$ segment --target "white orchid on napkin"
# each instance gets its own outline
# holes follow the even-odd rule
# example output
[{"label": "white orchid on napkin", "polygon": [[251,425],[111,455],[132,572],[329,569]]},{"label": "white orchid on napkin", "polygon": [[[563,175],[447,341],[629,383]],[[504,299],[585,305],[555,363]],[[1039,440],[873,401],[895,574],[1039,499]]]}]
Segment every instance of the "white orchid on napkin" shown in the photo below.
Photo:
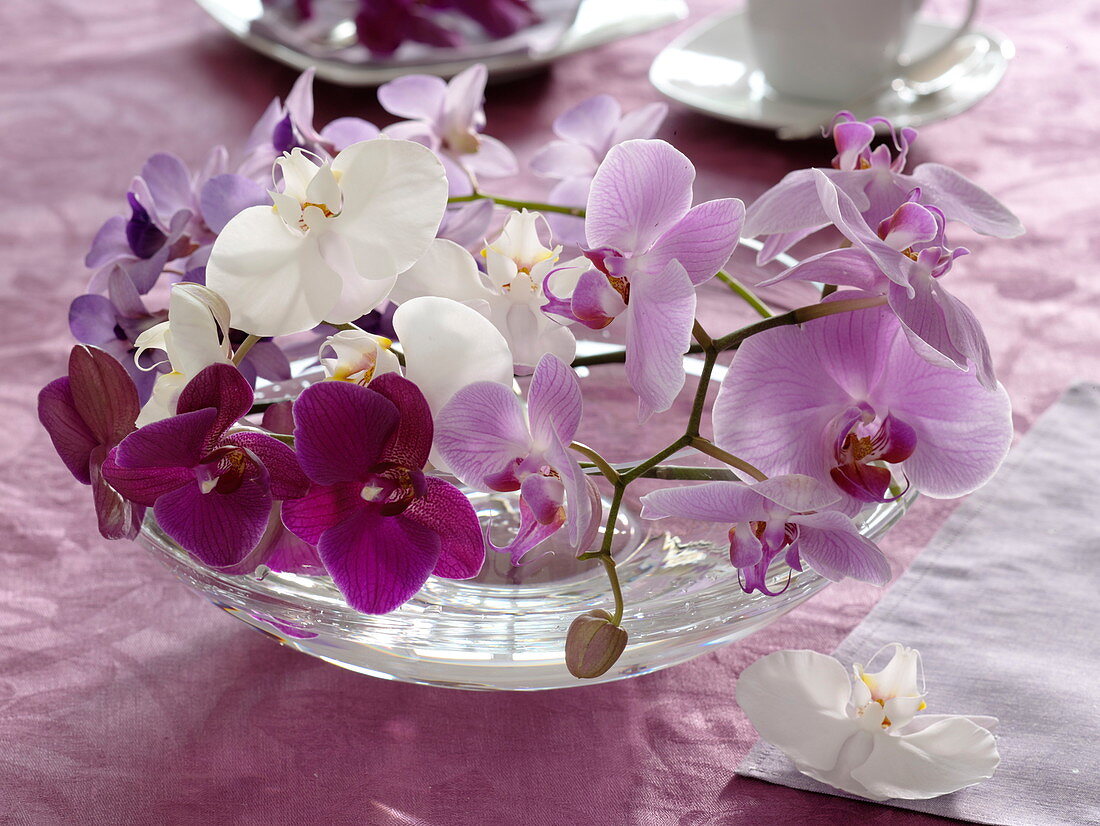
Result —
[{"label": "white orchid on napkin", "polygon": [[763,739],[782,750],[802,773],[843,791],[877,801],[893,798],[925,799],[953,792],[991,777],[1000,761],[992,729],[997,718],[917,713],[925,708],[920,653],[894,642],[891,661],[879,672],[867,673],[861,665],[854,665],[852,679],[837,659],[809,650],[784,650],[764,656],[745,669],[737,684],[736,699]]}]

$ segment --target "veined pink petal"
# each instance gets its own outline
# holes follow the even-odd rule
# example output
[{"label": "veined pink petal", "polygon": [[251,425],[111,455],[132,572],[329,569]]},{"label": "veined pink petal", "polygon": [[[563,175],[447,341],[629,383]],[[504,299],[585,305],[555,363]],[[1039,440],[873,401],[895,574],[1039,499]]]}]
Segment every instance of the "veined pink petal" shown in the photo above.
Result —
[{"label": "veined pink petal", "polygon": [[399,415],[396,407],[391,401],[367,388],[345,382],[325,381],[306,388],[294,404],[296,449],[302,469],[313,481],[323,485],[361,480],[379,460],[383,450],[398,424]]},{"label": "veined pink petal", "polygon": [[631,298],[627,309],[630,325],[627,332],[626,373],[633,389],[639,396],[639,421],[645,421],[651,415],[668,409],[685,383],[683,356],[689,348],[696,307],[695,288],[682,265],[674,259],[659,273],[637,273],[631,279]]},{"label": "veined pink petal", "polygon": [[[886,308],[870,308],[853,312],[834,314],[802,326],[802,334],[816,355],[823,369],[849,397],[859,400],[867,399],[891,364],[882,354],[890,351],[897,337],[899,326]],[[827,300],[834,301],[863,297],[860,293],[846,292],[833,293]]]},{"label": "veined pink petal", "polygon": [[534,371],[528,393],[528,405],[532,437],[541,445],[549,444],[555,436],[566,444],[572,441],[580,424],[583,403],[578,379],[573,369],[553,355],[542,356]]},{"label": "veined pink petal", "polygon": [[[806,475],[792,475],[778,476],[751,484],[753,491],[788,512],[795,513],[824,510],[828,506],[837,502],[840,498],[834,489],[818,480]],[[775,511],[773,506],[769,511]]]},{"label": "veined pink petal", "polygon": [[444,134],[451,134],[472,129],[479,130],[484,124],[484,114],[482,110],[485,87],[488,75],[487,69],[484,64],[474,64],[453,77],[447,85],[443,102],[442,120],[440,126]]},{"label": "veined pink petal", "polygon": [[589,549],[585,547],[594,540],[596,528],[593,527],[593,515],[600,512],[600,499],[591,481],[585,474],[574,455],[559,437],[555,429],[551,434],[551,441],[544,454],[547,461],[558,473],[565,491],[566,511],[570,542],[581,554]]},{"label": "veined pink petal", "polygon": [[603,273],[595,269],[590,269],[581,275],[573,291],[570,304],[571,312],[579,322],[593,329],[601,329],[609,324],[627,308],[621,294],[613,287]]},{"label": "veined pink petal", "polygon": [[998,200],[953,169],[936,163],[924,163],[915,168],[911,176],[912,181],[922,189],[922,200],[941,209],[947,219],[963,223],[982,234],[1004,238],[1012,238],[1023,234],[1024,228],[1017,217]]},{"label": "veined pink petal", "polygon": [[380,86],[377,91],[379,103],[387,111],[399,117],[436,122],[441,119],[447,87],[446,82],[439,77],[427,75],[405,75]]},{"label": "veined pink petal", "polygon": [[477,514],[464,494],[452,485],[441,479],[429,476],[426,480],[427,490],[425,495],[416,499],[402,515],[405,519],[414,521],[438,533],[440,540],[440,556],[432,572],[436,576],[452,579],[466,579],[476,576],[480,571],[485,559],[485,541]]},{"label": "veined pink petal", "polygon": [[747,208],[743,232],[746,237],[781,234],[827,225],[831,220],[824,210],[817,189],[816,174],[824,175],[841,187],[853,200],[858,211],[862,212],[870,204],[862,191],[868,180],[868,175],[866,171],[847,172],[824,170],[802,169],[787,174],[780,182],[764,193]]},{"label": "veined pink petal", "polygon": [[684,485],[656,490],[641,497],[642,509],[641,514],[644,519],[656,519],[668,517],[679,517],[732,525],[738,523],[767,520],[768,516],[768,502],[749,485],[736,482],[710,482],[697,485]]},{"label": "veined pink petal", "polygon": [[641,106],[625,114],[618,123],[610,140],[610,144],[614,145],[629,139],[650,139],[655,135],[668,113],[668,104],[657,102]]},{"label": "veined pink petal", "polygon": [[756,286],[765,287],[786,280],[811,281],[840,286],[850,286],[864,291],[877,292],[888,281],[872,258],[861,249],[853,248],[833,250],[807,258],[776,276],[762,282]]},{"label": "veined pink petal", "polygon": [[835,581],[849,577],[883,586],[891,579],[891,569],[888,561],[875,544],[861,535],[849,517],[837,511],[790,516],[790,521],[799,525],[798,547],[802,560],[828,579]]},{"label": "veined pink petal", "polygon": [[692,208],[659,238],[645,257],[646,265],[655,269],[663,269],[671,259],[677,259],[687,272],[693,284],[698,285],[706,281],[725,265],[738,243],[745,212],[744,204],[739,199],[722,199],[703,203]]},{"label": "veined pink petal", "polygon": [[540,522],[535,516],[532,508],[522,496],[519,503],[520,507],[520,525],[517,532],[508,545],[502,547],[492,546],[496,551],[509,554],[512,564],[517,566],[523,563],[525,556],[542,542],[557,532],[564,523],[564,515],[559,511],[557,517],[548,522]]},{"label": "veined pink petal", "polygon": [[[589,149],[597,161],[613,142],[612,136],[621,116],[621,108],[616,98],[606,94],[599,94],[580,102],[558,116],[553,124],[553,132],[563,140]],[[632,135],[629,137],[651,137],[648,135]]]},{"label": "veined pink petal", "polygon": [[896,284],[891,284],[888,290],[890,306],[904,326],[908,335],[915,339],[914,349],[923,355],[928,348],[934,351],[932,359],[939,367],[949,362],[959,369],[965,369],[968,359],[953,343],[945,312],[937,293],[942,294],[943,290],[929,274],[910,283],[910,289]]},{"label": "veined pink petal", "polygon": [[[509,388],[493,382],[477,382],[458,391],[437,415],[435,441],[437,448],[450,468],[464,483],[482,490],[500,490],[503,480],[531,450],[531,438],[519,401]],[[514,480],[506,489],[515,489],[519,480]]]},{"label": "veined pink petal", "polygon": [[533,515],[540,524],[547,524],[554,523],[560,526],[562,519],[562,512],[565,502],[565,491],[560,479],[539,474],[532,474],[523,481],[521,488],[521,497],[531,509]]},{"label": "veined pink petal", "polygon": [[585,225],[588,247],[593,248],[610,247],[622,253],[643,252],[690,210],[695,169],[687,158],[667,142],[655,140],[630,140],[612,147],[594,177],[589,195]]},{"label": "veined pink petal", "polygon": [[529,165],[532,171],[539,176],[559,180],[582,175],[593,175],[598,165],[598,160],[590,148],[575,143],[564,141],[552,141],[541,149],[531,158]]}]

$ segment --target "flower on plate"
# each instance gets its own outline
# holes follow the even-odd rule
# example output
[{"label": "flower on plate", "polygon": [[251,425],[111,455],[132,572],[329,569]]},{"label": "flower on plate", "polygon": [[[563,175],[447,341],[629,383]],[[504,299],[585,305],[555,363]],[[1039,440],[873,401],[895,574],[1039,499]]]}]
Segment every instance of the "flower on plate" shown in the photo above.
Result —
[{"label": "flower on plate", "polygon": [[140,529],[145,509],[132,503],[117,491],[103,475],[102,469],[109,452],[134,430],[139,408],[138,395],[133,381],[123,366],[109,354],[99,348],[79,345],[71,349],[68,366],[68,375],[54,380],[41,390],[38,397],[38,416],[58,454],[74,477],[83,484],[91,486],[100,534],[109,539],[134,538]]},{"label": "flower on plate", "polygon": [[422,473],[433,441],[432,417],[425,398],[410,381],[392,373],[376,377],[367,388],[346,382],[324,382],[308,387],[294,404],[296,450],[302,467],[312,482],[306,497],[283,503],[283,523],[301,539],[317,548],[320,558],[350,606],[365,613],[387,613],[413,598],[430,575],[461,579],[476,576],[484,559],[485,550],[478,518],[466,497],[454,485]]},{"label": "flower on plate", "polygon": [[[600,94],[582,101],[559,115],[552,127],[557,138],[539,149],[531,159],[530,167],[537,175],[558,181],[548,196],[551,203],[583,208],[587,202],[592,179],[611,147],[630,139],[650,139],[656,133],[667,114],[668,108],[665,103],[651,103],[624,114],[618,101],[610,95]],[[547,217],[557,238],[579,244],[583,242],[583,225],[580,220],[564,215],[552,215]]]},{"label": "flower on plate", "polygon": [[223,568],[238,566],[256,548],[270,525],[273,503],[305,495],[309,485],[291,449],[273,437],[259,432],[231,430],[238,420],[249,412],[254,398],[247,381],[232,365],[214,364],[204,369],[188,383],[179,396],[176,415],[142,427],[123,439],[110,454],[104,468],[104,476],[124,497],[140,505],[152,506],[158,523],[165,533],[207,566]]},{"label": "flower on plate", "polygon": [[919,653],[894,642],[892,658],[883,670],[872,674],[855,664],[852,679],[837,659],[808,650],[785,650],[766,655],[744,669],[737,683],[736,699],[762,738],[781,749],[803,774],[846,792],[877,801],[892,799],[925,799],[953,792],[991,777],[1000,761],[992,729],[996,718],[937,714],[917,715],[926,705],[921,684]]},{"label": "flower on plate", "polygon": [[692,207],[694,168],[686,157],[664,141],[629,140],[612,148],[593,179],[586,214],[587,255],[594,266],[580,277],[569,301],[550,294],[552,300],[547,309],[598,330],[619,318],[626,329],[626,372],[632,387],[639,397],[639,419],[669,409],[685,380],[682,358],[689,348],[696,305],[695,287],[712,277],[727,261],[739,239],[744,207],[738,199],[714,200]]},{"label": "flower on plate", "polygon": [[570,296],[580,275],[589,268],[587,261],[581,258],[559,263],[560,246],[552,249],[543,245],[538,234],[540,214],[524,210],[511,213],[499,237],[484,248],[485,272],[480,272],[472,256],[464,249],[451,241],[437,240],[414,266],[401,275],[390,297],[399,304],[415,296],[430,295],[443,296],[483,311],[509,344],[516,375],[529,375],[544,354],[551,353],[569,364],[575,355],[576,341],[569,329],[541,311],[550,302],[544,289],[544,281],[557,297]]},{"label": "flower on plate", "polygon": [[989,389],[996,385],[989,348],[980,324],[970,308],[945,290],[940,279],[948,272],[954,259],[969,252],[965,248],[948,249],[944,236],[945,218],[939,209],[921,204],[921,192],[915,189],[906,201],[874,228],[868,225],[852,200],[820,171],[813,172],[825,214],[853,246],[812,256],[768,281],[764,285],[787,279],[819,281],[885,295],[917,352],[934,363],[966,369],[968,363],[975,365],[977,377]]},{"label": "flower on plate", "polygon": [[[791,172],[779,183],[761,195],[747,210],[744,230],[747,237],[767,236],[758,257],[759,263],[765,263],[790,248],[796,242],[829,225],[830,219],[822,208],[815,181],[816,173],[824,174],[851,198],[868,223],[874,225],[886,218],[900,206],[914,188],[921,187],[926,202],[939,208],[948,220],[961,222],[980,233],[997,237],[1011,238],[1022,234],[1023,228],[1018,219],[994,197],[954,170],[940,164],[926,163],[915,168],[911,174],[903,174],[909,147],[916,137],[916,130],[906,128],[897,131],[883,118],[872,118],[865,122],[855,120],[850,112],[840,112],[831,130],[838,151],[829,170],[804,169]],[[897,155],[892,157],[889,145],[883,144],[872,150],[876,124],[888,127]]]},{"label": "flower on plate", "polygon": [[510,545],[496,550],[511,554],[512,563],[517,565],[528,552],[568,523],[570,543],[581,552],[588,550],[599,526],[600,512],[598,493],[568,449],[580,424],[582,401],[578,379],[568,365],[549,353],[541,358],[531,378],[526,413],[515,393],[498,383],[478,382],[459,390],[437,416],[436,447],[456,476],[468,486],[485,491],[520,491],[520,526]]},{"label": "flower on plate", "polygon": [[731,564],[738,569],[743,590],[747,593],[757,590],[769,596],[777,595],[767,586],[767,571],[775,557],[785,550],[785,560],[791,568],[801,571],[803,561],[820,574],[835,582],[848,576],[883,586],[890,578],[890,564],[875,544],[861,535],[849,516],[831,509],[841,498],[833,486],[803,475],[787,475],[747,484],[735,482],[717,482],[657,490],[642,497],[642,518],[655,519],[675,516],[732,525],[729,530]]},{"label": "flower on plate", "polygon": [[443,169],[431,152],[410,141],[374,140],[351,145],[330,162],[318,163],[297,148],[275,162],[282,175],[282,191],[271,191],[273,206],[254,206],[239,213],[228,222],[214,243],[206,270],[206,283],[226,299],[238,328],[255,335],[274,336],[307,330],[324,321],[343,324],[365,314],[385,300],[397,277],[424,253],[439,226],[447,198]]},{"label": "flower on plate", "polygon": [[[769,474],[803,474],[835,486],[848,500],[835,508],[853,514],[868,502],[887,501],[892,472],[883,464],[896,464],[915,487],[932,498],[960,497],[987,482],[1007,453],[1012,436],[1009,398],[1002,387],[986,390],[972,373],[932,365],[913,351],[896,317],[884,306],[825,316],[796,327],[779,327],[751,337],[740,347],[721,386],[713,408],[714,442]],[[831,298],[844,299],[852,293],[838,293]]]}]

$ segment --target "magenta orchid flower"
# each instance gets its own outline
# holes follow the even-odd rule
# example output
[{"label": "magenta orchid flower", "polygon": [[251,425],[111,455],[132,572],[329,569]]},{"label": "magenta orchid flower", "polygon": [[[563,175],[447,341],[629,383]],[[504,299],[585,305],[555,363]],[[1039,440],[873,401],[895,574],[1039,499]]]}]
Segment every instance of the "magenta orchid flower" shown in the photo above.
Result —
[{"label": "magenta orchid flower", "polygon": [[868,225],[853,201],[820,171],[813,171],[824,212],[853,246],[812,256],[765,284],[787,279],[824,282],[886,295],[891,309],[898,317],[915,350],[934,363],[966,369],[968,363],[975,365],[978,378],[987,389],[996,386],[989,347],[978,319],[965,304],[945,290],[941,279],[956,258],[969,252],[963,248],[948,249],[944,237],[945,219],[940,209],[919,204],[922,193],[918,190],[874,228]]},{"label": "magenta orchid flower", "polygon": [[237,569],[259,544],[271,522],[273,503],[305,495],[309,484],[290,448],[266,433],[230,430],[251,408],[254,395],[245,378],[230,364],[214,364],[201,371],[181,392],[175,416],[144,426],[122,440],[109,456],[103,474],[122,495],[138,505],[151,506],[162,530],[200,561],[210,567]]},{"label": "magenta orchid flower", "polygon": [[[654,136],[667,115],[668,107],[663,103],[651,103],[624,114],[618,101],[610,95],[600,94],[585,100],[559,115],[552,127],[557,139],[550,142],[537,151],[530,161],[530,168],[536,175],[558,181],[548,196],[551,203],[583,208],[587,202],[592,179],[611,147],[630,139],[649,139]],[[547,216],[556,238],[561,241],[579,245],[583,243],[583,225],[580,220],[569,216],[555,214]]]},{"label": "magenta orchid flower", "polygon": [[784,475],[749,484],[734,482],[717,482],[657,490],[642,497],[642,518],[680,517],[729,525],[731,563],[738,569],[743,590],[748,594],[756,590],[770,596],[778,595],[767,586],[767,571],[773,560],[783,551],[787,565],[798,571],[803,570],[803,562],[830,580],[838,581],[848,576],[882,586],[890,579],[890,565],[875,544],[861,535],[849,516],[830,508],[841,499],[833,487],[805,475]]},{"label": "magenta orchid flower", "polygon": [[[803,169],[789,173],[782,181],[764,193],[749,207],[745,222],[745,236],[767,236],[757,260],[763,264],[789,249],[795,243],[829,225],[831,220],[822,208],[815,180],[815,172],[825,174],[848,195],[872,227],[887,218],[903,203],[914,188],[920,187],[924,193],[924,201],[940,209],[948,221],[958,221],[985,235],[1006,238],[1016,237],[1024,231],[1018,219],[997,199],[954,170],[937,163],[920,164],[909,174],[903,173],[909,149],[917,134],[912,128],[895,130],[884,117],[858,121],[848,112],[839,113],[831,131],[838,152],[828,170]],[[883,144],[872,150],[876,124],[888,126],[896,155],[892,154],[889,145]]]},{"label": "magenta orchid flower", "polygon": [[[802,474],[830,484],[847,500],[834,508],[855,514],[865,503],[887,501],[892,472],[882,465],[895,464],[917,490],[935,498],[958,497],[975,489],[991,478],[1006,454],[1013,436],[1009,400],[1002,386],[988,391],[972,373],[935,366],[913,352],[896,317],[885,306],[826,316],[798,327],[773,328],[750,338],[741,346],[723,382],[713,408],[714,442],[770,474]],[[841,300],[853,293],[836,293]]]},{"label": "magenta orchid flower", "polygon": [[478,517],[462,492],[444,480],[423,474],[433,440],[433,425],[427,401],[414,384],[392,372],[375,378],[367,387],[340,381],[322,382],[306,389],[294,404],[296,450],[302,466],[312,483],[306,497],[283,503],[283,523],[301,539],[317,548],[320,558],[350,606],[362,612],[377,614],[392,611],[413,597],[431,575],[462,580],[477,575],[484,560],[485,550]]},{"label": "magenta orchid flower", "polygon": [[138,394],[133,381],[123,366],[108,353],[95,347],[77,345],[70,352],[67,376],[56,379],[41,390],[38,397],[38,415],[58,454],[74,477],[83,484],[91,486],[100,534],[109,539],[132,538],[138,534],[146,508],[131,502],[116,490],[103,475],[103,466],[110,451],[134,430],[139,408]]},{"label": "magenta orchid flower", "polygon": [[689,348],[696,307],[696,287],[709,279],[725,264],[738,242],[745,209],[740,199],[713,200],[692,207],[695,168],[684,155],[664,141],[631,140],[613,147],[593,178],[585,224],[589,248],[585,253],[595,266],[580,277],[569,301],[560,300],[547,288],[550,300],[543,310],[567,317],[597,330],[619,319],[626,328],[626,372],[632,387],[639,397],[639,419],[669,409],[685,380],[682,358]]},{"label": "magenta orchid flower", "polygon": [[471,487],[486,491],[520,491],[521,526],[509,546],[493,548],[511,555],[512,563],[518,565],[527,553],[568,523],[570,543],[580,551],[587,550],[599,527],[600,512],[598,493],[568,449],[578,428],[582,410],[581,391],[575,373],[561,360],[549,354],[542,357],[531,378],[526,416],[515,392],[495,382],[477,382],[458,391],[441,411],[437,421],[436,446],[457,477]]}]

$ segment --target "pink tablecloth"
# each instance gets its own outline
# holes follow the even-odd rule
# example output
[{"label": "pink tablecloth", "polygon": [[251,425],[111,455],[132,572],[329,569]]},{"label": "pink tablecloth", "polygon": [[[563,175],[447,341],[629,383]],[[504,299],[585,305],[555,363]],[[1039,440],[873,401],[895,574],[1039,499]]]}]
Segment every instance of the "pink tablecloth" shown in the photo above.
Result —
[{"label": "pink tablecloth", "polygon": [[[119,207],[129,178],[149,153],[167,148],[196,163],[212,141],[239,141],[270,97],[287,91],[294,75],[237,46],[189,2],[178,0],[8,0],[0,6],[0,101],[4,195],[0,200],[0,333],[2,454],[0,550],[0,822],[19,824],[91,823],[566,824],[718,824],[823,822],[934,823],[936,818],[736,779],[732,772],[756,737],[733,700],[733,684],[744,665],[777,648],[808,647],[830,652],[882,594],[860,583],[835,586],[763,632],[674,669],[615,684],[536,694],[465,693],[389,683],[348,673],[274,645],[193,596],[138,546],[99,540],[86,495],[55,458],[34,416],[34,393],[62,371],[69,340],[64,308],[86,283],[81,258],[96,228]],[[1030,233],[1015,244],[955,236],[976,250],[972,261],[962,261],[953,287],[986,321],[1001,377],[1014,398],[1021,431],[1074,379],[1100,379],[1100,168],[1097,151],[1100,16],[1090,0],[1052,5],[1003,0],[987,4],[982,19],[1015,39],[1020,52],[1003,85],[974,111],[924,131],[913,158],[953,164],[1016,207]],[[490,90],[490,129],[529,157],[562,107],[596,91],[613,91],[630,107],[657,97],[644,78],[651,59],[676,30],[670,29],[564,60],[548,74]],[[674,107],[663,131],[701,167],[700,197],[734,194],[749,200],[798,164],[827,164],[831,154],[823,143],[783,144],[766,134],[722,124]],[[911,562],[953,506],[923,500],[884,544],[899,568]],[[320,120],[351,112],[382,120],[369,92],[319,87]],[[693,4],[693,19],[727,4],[701,0]]]}]

